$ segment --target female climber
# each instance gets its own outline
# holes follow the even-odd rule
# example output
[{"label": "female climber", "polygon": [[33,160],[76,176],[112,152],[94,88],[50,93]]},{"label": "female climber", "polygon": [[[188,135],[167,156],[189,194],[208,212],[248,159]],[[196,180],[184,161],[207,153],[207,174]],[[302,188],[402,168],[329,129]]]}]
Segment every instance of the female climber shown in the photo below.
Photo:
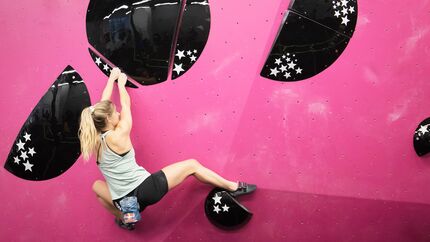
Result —
[{"label": "female climber", "polygon": [[[146,207],[159,201],[167,192],[183,182],[190,174],[200,181],[229,191],[232,196],[237,196],[253,192],[257,186],[241,182],[234,182],[227,180],[205,167],[194,159],[190,159],[172,164],[163,168],[159,171],[151,174],[136,163],[134,150],[130,136],[132,127],[132,118],[130,97],[125,87],[127,76],[115,67],[111,72],[99,102],[92,106],[85,108],[81,114],[79,133],[82,154],[86,161],[93,155],[97,158],[97,164],[106,181],[96,180],[92,187],[102,205],[116,217],[115,222],[121,227],[130,230],[134,229],[135,224],[140,218],[140,213]],[[120,113],[116,110],[116,106],[111,102],[111,96],[116,79],[119,92],[121,108]]]}]

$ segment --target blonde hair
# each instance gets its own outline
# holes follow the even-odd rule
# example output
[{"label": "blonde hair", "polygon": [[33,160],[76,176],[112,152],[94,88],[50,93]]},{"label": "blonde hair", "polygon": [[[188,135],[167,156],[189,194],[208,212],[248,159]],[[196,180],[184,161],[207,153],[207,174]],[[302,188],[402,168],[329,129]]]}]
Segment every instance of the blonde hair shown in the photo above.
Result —
[{"label": "blonde hair", "polygon": [[100,139],[99,134],[101,133],[102,129],[106,127],[107,121],[107,117],[111,116],[115,109],[115,107],[110,100],[106,100],[98,103],[93,106],[83,109],[81,114],[79,131],[78,133],[80,141],[81,151],[85,160],[89,160],[92,154],[96,152],[98,147],[100,143]]}]

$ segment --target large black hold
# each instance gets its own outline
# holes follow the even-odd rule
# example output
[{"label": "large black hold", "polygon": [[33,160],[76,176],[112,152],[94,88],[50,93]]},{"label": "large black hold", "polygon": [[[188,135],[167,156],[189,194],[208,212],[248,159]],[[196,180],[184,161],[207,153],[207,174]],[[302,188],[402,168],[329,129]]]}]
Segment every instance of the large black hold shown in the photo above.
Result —
[{"label": "large black hold", "polygon": [[233,197],[226,191],[219,188],[215,188],[210,192],[206,198],[205,203],[205,213],[209,220],[216,226],[222,229],[229,230],[236,229],[241,227],[245,225],[252,217],[252,213],[245,207],[241,204]]},{"label": "large black hold", "polygon": [[[110,76],[111,71],[113,68],[110,64],[105,61],[102,57],[97,54],[92,50],[89,47],[88,49],[91,57],[94,62],[99,68],[106,76]],[[128,80],[127,81],[125,86],[132,88],[138,88],[138,87]]]},{"label": "large black hold", "polygon": [[7,170],[16,176],[24,179],[37,181],[50,179],[58,176],[65,172],[74,164],[81,154],[78,135],[80,115],[83,109],[91,104],[89,94],[85,84],[81,77],[71,66],[67,66],[37,104],[25,122],[13,144],[4,167]]},{"label": "large black hold", "polygon": [[291,2],[289,9],[286,13],[279,31],[270,53],[260,74],[263,77],[278,81],[290,82],[304,80],[314,76],[322,72],[336,61],[344,51],[353,35],[357,20],[357,0],[295,0]]},{"label": "large black hold", "polygon": [[423,156],[430,152],[430,128],[429,130],[430,124],[430,118],[427,118],[419,124],[415,131],[413,139],[413,143],[415,151],[418,156]]},{"label": "large black hold", "polygon": [[210,27],[210,12],[208,0],[187,0],[183,14],[175,51],[174,62],[174,67],[172,71],[172,79],[176,79],[185,73],[194,65],[201,54],[205,46],[208,39]]},{"label": "large black hold", "polygon": [[[86,18],[86,26],[88,41],[102,56],[121,69],[134,80],[143,85],[152,85],[166,81],[169,73],[169,68],[173,67],[174,56],[179,50],[178,60],[172,74],[173,79],[185,73],[195,62],[203,50],[209,34],[210,20],[208,0],[148,0],[142,1],[120,0],[91,0],[88,7]],[[187,56],[182,58],[182,53]]]}]

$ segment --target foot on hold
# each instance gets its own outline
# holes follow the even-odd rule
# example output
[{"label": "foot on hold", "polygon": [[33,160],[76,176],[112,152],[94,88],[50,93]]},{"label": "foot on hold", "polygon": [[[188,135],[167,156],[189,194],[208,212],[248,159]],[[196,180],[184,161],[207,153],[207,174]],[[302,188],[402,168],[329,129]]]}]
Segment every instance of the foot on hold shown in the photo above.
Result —
[{"label": "foot on hold", "polygon": [[115,218],[115,223],[120,227],[124,229],[130,230],[134,230],[135,228],[135,223],[124,223],[121,219]]},{"label": "foot on hold", "polygon": [[257,186],[253,184],[248,184],[244,182],[238,182],[238,186],[237,190],[230,192],[230,196],[231,195],[235,197],[236,197],[247,194],[254,192],[256,190]]}]

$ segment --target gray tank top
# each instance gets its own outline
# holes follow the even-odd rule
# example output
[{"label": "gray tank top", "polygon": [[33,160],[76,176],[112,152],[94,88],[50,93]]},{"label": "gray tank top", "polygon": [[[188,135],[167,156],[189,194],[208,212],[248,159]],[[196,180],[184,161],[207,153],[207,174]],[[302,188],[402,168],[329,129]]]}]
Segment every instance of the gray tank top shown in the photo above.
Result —
[{"label": "gray tank top", "polygon": [[102,173],[106,181],[113,200],[118,199],[126,195],[132,191],[142,183],[146,178],[150,176],[150,173],[145,169],[137,164],[135,158],[135,153],[133,148],[126,154],[123,156],[117,154],[109,148],[105,140],[105,138],[111,130],[110,130],[105,133],[100,135],[102,150],[100,158],[99,156],[98,166]]}]

